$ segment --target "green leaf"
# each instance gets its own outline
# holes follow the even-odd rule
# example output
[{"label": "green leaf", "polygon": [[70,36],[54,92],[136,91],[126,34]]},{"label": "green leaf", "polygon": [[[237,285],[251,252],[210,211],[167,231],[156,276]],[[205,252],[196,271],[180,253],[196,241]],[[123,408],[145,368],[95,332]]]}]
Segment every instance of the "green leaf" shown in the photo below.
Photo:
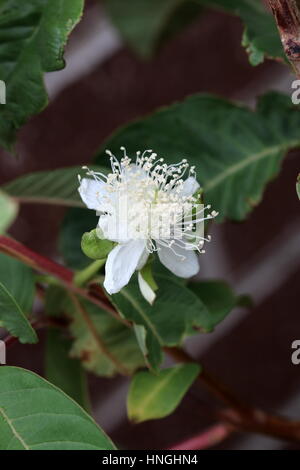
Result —
[{"label": "green leaf", "polygon": [[61,285],[49,285],[46,291],[44,303],[45,305],[45,315],[50,316],[59,317],[63,315],[65,306],[65,291]]},{"label": "green leaf", "polygon": [[83,233],[96,227],[98,223],[99,217],[96,216],[96,212],[91,210],[85,209],[73,208],[68,211],[64,219],[61,229],[59,239],[59,249],[67,265],[74,269],[85,269],[90,263],[90,261],[81,250],[81,241]]},{"label": "green leaf", "polygon": [[0,113],[0,145],[8,150],[12,150],[18,129],[27,121],[29,117],[43,110],[48,102],[43,80],[43,73],[58,70],[64,68],[63,50],[69,35],[74,27],[81,18],[84,0],[27,0],[23,2],[16,0],[1,0],[0,5],[1,18],[0,25],[1,44],[0,49],[0,77],[6,84],[6,105],[1,106]]},{"label": "green leaf", "polygon": [[205,201],[211,203],[214,210],[220,213],[217,220],[221,221],[227,218],[235,220],[243,220],[256,204],[260,202],[266,184],[278,174],[282,160],[288,150],[300,145],[300,108],[292,104],[289,97],[276,93],[269,93],[259,100],[257,112],[210,95],[196,95],[188,98],[184,101],[158,111],[151,116],[137,121],[118,130],[105,144],[99,153],[97,160],[104,162],[104,149],[109,147],[117,156],[120,145],[126,145],[127,153],[134,155],[139,148],[152,148],[168,162],[174,163],[183,157],[187,158],[190,164],[196,166],[198,182],[203,186]]},{"label": "green leaf", "polygon": [[[18,201],[24,203],[34,203],[60,205],[74,207],[85,207],[80,197],[78,190],[79,184],[78,179],[78,175],[83,173],[82,168],[77,166],[47,171],[43,171],[26,174],[2,186],[2,190]],[[91,168],[95,171],[106,171],[108,170],[94,166]]]},{"label": "green leaf", "polygon": [[222,281],[208,280],[209,281],[193,282],[189,283],[188,287],[198,296],[208,309],[209,313],[204,320],[206,324],[203,325],[206,331],[211,331],[236,307],[245,305],[245,296],[236,296],[228,284]]},{"label": "green leaf", "polygon": [[108,255],[115,245],[115,243],[108,240],[103,239],[99,238],[99,228],[98,228],[83,234],[81,242],[81,246],[82,250],[86,256],[94,260],[105,259]]},{"label": "green leaf", "polygon": [[1,213],[0,220],[0,234],[2,234],[8,229],[15,219],[17,215],[18,211],[18,204],[11,198],[1,191],[0,192],[0,215]]},{"label": "green leaf", "polygon": [[35,285],[34,276],[31,268],[30,268],[21,262],[7,255],[0,253],[0,281],[6,288],[14,298],[19,305],[22,311],[24,311],[27,315],[31,313],[35,292]]},{"label": "green leaf", "polygon": [[255,66],[264,61],[264,57],[285,60],[285,56],[273,16],[269,13],[260,0],[195,0],[200,4],[210,7],[220,9],[240,17],[245,26],[242,43],[249,54],[249,60],[251,64]]},{"label": "green leaf", "polygon": [[192,335],[203,329],[207,322],[207,316],[209,313],[202,301],[191,291],[179,283],[168,277],[157,276],[157,283],[159,287],[156,292],[157,298],[152,306],[145,300],[141,294],[135,278],[123,289],[117,294],[112,295],[111,299],[120,313],[129,320],[142,327],[146,330],[146,335],[143,342],[143,335],[139,329],[139,343],[143,344],[142,351],[146,356],[147,362],[156,370],[162,358],[160,350],[164,346],[175,346],[180,345],[187,336]]},{"label": "green leaf", "polygon": [[17,337],[21,343],[33,343],[37,342],[37,337],[35,332],[19,306],[15,300],[5,286],[0,282],[0,319],[1,325],[9,331],[11,335]]},{"label": "green leaf", "polygon": [[192,364],[182,364],[160,371],[160,373],[155,375],[150,372],[140,372],[135,375],[131,383],[127,403],[128,415],[130,419],[138,423],[148,420],[162,418],[171,414],[178,406],[185,394],[201,371],[200,365]]},{"label": "green leaf", "polygon": [[159,44],[182,29],[196,17],[203,6],[221,10],[240,17],[245,26],[242,43],[249,54],[249,60],[252,65],[258,65],[267,57],[285,60],[285,56],[273,17],[262,4],[261,0],[132,0],[125,2],[121,0],[106,0],[107,10],[112,20],[121,33],[125,40],[140,56],[147,58],[151,56]]},{"label": "green leaf", "polygon": [[84,310],[76,308],[69,301],[66,306],[67,312],[70,316],[71,321],[70,328],[71,334],[74,339],[70,353],[71,357],[78,358],[86,369],[98,375],[110,377],[120,373],[124,375],[130,375],[139,368],[145,366],[144,360],[139,348],[133,331],[110,314],[102,310],[98,307],[85,300],[81,300],[81,304]]},{"label": "green leaf", "polygon": [[29,371],[20,368],[3,366],[0,370],[0,380],[1,384],[0,397],[0,450],[114,450],[115,448],[111,441],[86,412],[62,391],[37,375]]},{"label": "green leaf", "polygon": [[296,188],[297,193],[299,200],[300,198],[300,174],[299,174],[297,179]]},{"label": "green leaf", "polygon": [[80,405],[88,411],[90,408],[86,378],[85,374],[79,361],[69,357],[69,352],[71,347],[72,341],[63,336],[62,332],[56,329],[52,328],[47,331],[47,337],[45,357],[45,374],[47,379],[71,397]]},{"label": "green leaf", "polygon": [[195,3],[184,0],[132,0],[125,2],[122,0],[106,0],[106,4],[107,10],[113,22],[123,36],[126,42],[143,58],[149,58],[162,40],[168,38],[173,35],[196,17],[201,8]]}]

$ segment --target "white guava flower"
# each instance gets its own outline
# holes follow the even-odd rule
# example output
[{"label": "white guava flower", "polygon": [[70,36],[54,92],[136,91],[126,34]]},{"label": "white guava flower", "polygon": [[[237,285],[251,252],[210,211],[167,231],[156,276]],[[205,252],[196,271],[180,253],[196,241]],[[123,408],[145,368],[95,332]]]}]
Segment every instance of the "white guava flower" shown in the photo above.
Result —
[{"label": "white guava flower", "polygon": [[[201,252],[205,240],[210,240],[194,230],[196,224],[203,224],[203,220],[216,217],[216,211],[204,216],[204,210],[211,208],[200,205],[200,196],[194,196],[200,187],[196,180],[194,167],[190,167],[185,159],[176,164],[168,165],[151,150],[138,152],[134,161],[127,156],[125,148],[121,147],[124,154],[120,161],[109,151],[112,172],[107,175],[89,170],[86,174],[92,178],[80,178],[79,192],[83,201],[89,209],[95,209],[100,216],[98,224],[102,238],[118,243],[109,254],[106,262],[104,287],[109,294],[117,293],[127,284],[135,271],[140,271],[145,265],[150,254],[156,252],[162,264],[179,277],[188,278],[195,275],[199,270],[198,257],[194,251]],[[152,304],[155,295],[139,274],[139,284],[143,294]]]}]

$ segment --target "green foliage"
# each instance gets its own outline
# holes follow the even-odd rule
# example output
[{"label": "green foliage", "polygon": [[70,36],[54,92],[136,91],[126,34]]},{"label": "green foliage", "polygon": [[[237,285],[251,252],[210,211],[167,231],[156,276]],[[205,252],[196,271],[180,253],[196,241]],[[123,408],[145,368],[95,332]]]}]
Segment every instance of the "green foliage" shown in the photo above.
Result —
[{"label": "green foliage", "polygon": [[0,318],[1,326],[5,327],[13,336],[18,337],[21,343],[33,343],[37,342],[37,338],[36,334],[22,311],[20,307],[10,293],[0,281]]},{"label": "green foliage", "polygon": [[245,27],[242,43],[249,54],[249,60],[252,65],[257,65],[263,61],[265,57],[284,59],[284,53],[273,17],[266,9],[260,0],[139,0],[129,0],[125,2],[121,0],[106,0],[107,9],[112,20],[130,46],[142,57],[149,58],[162,40],[180,30],[195,18],[200,11],[201,7],[207,7],[215,9],[220,9],[228,13],[240,17]]},{"label": "green foliage", "polygon": [[285,56],[275,22],[272,16],[266,9],[260,0],[195,0],[199,3],[210,7],[220,9],[240,17],[245,26],[242,43],[249,54],[249,60],[251,64],[255,66],[264,61],[264,57],[285,60]]},{"label": "green foliage", "polygon": [[[2,186],[2,190],[18,201],[22,202],[46,204],[60,205],[74,207],[85,207],[79,195],[78,189],[79,185],[78,179],[78,175],[83,173],[82,167],[74,167],[62,168],[49,171],[43,171],[26,174]],[[94,171],[106,171],[105,169],[93,166]]]},{"label": "green foliage", "polygon": [[218,222],[228,218],[235,220],[243,220],[260,201],[266,184],[278,174],[282,160],[288,150],[300,145],[300,137],[299,133],[300,119],[299,107],[292,104],[289,97],[276,93],[269,93],[260,99],[255,112],[217,97],[209,95],[196,95],[188,98],[184,101],[158,111],[151,116],[132,123],[118,130],[103,146],[97,157],[98,162],[104,162],[104,149],[109,147],[117,156],[120,146],[126,144],[127,152],[133,155],[140,148],[152,148],[169,162],[173,163],[184,157],[188,159],[189,163],[196,166],[198,180],[203,187],[205,202],[212,204],[213,209],[219,212]]},{"label": "green foliage", "polygon": [[18,337],[20,343],[33,343],[37,342],[37,336],[26,317],[31,311],[33,302],[35,288],[34,287],[34,281],[32,271],[22,263],[6,255],[0,253],[0,319],[1,325],[9,331],[11,335]]},{"label": "green foliage", "polygon": [[31,269],[21,262],[7,255],[0,253],[0,281],[12,295],[21,308],[27,315],[31,313],[35,292],[34,277]]},{"label": "green foliage", "polygon": [[16,367],[2,366],[0,370],[0,380],[1,384],[0,397],[0,450],[114,450],[115,448],[111,441],[84,410],[60,390],[32,372]]},{"label": "green foliage", "polygon": [[112,20],[123,36],[125,40],[138,54],[144,58],[150,58],[153,53],[162,40],[170,37],[193,19],[200,10],[199,6],[192,2],[184,0],[130,0],[125,2],[122,0],[106,0],[106,4],[107,10]]},{"label": "green foliage", "polygon": [[188,287],[198,296],[208,309],[209,313],[205,318],[206,320],[204,327],[206,331],[212,331],[235,307],[247,305],[247,298],[244,296],[236,296],[233,291],[226,282],[222,281],[208,280],[209,281],[193,282],[189,283]]},{"label": "green foliage", "polygon": [[0,145],[8,150],[12,150],[17,130],[27,121],[29,117],[41,111],[47,104],[47,96],[43,81],[43,73],[58,70],[64,68],[63,52],[68,36],[81,17],[83,6],[83,0],[28,0],[21,2],[17,0],[1,0],[0,7],[1,16],[0,27],[1,42],[0,51],[0,78],[5,81],[7,90],[6,104],[0,108]]},{"label": "green foliage", "polygon": [[99,233],[100,229],[99,228],[83,234],[81,242],[81,246],[82,250],[86,256],[92,259],[96,260],[105,259],[109,253],[115,245],[115,243],[108,240],[103,239],[99,238]]},{"label": "green foliage", "polygon": [[159,287],[156,292],[157,297],[152,307],[142,296],[137,283],[135,279],[118,294],[114,294],[111,298],[119,312],[127,319],[144,328],[138,330],[139,338],[139,343],[145,356],[146,361],[156,370],[162,360],[161,351],[161,347],[166,346],[173,346],[180,345],[187,336],[195,334],[198,331],[203,329],[208,320],[209,313],[206,307],[200,299],[191,291],[179,283],[169,277],[157,276],[156,280]]},{"label": "green foliage", "polygon": [[59,249],[67,265],[74,269],[83,269],[89,265],[90,261],[81,250],[81,241],[83,233],[93,229],[97,226],[98,220],[95,211],[86,209],[74,208],[67,212],[62,225],[59,238]]},{"label": "green foliage", "polygon": [[71,357],[80,359],[84,368],[98,375],[111,377],[119,373],[125,375],[130,375],[140,367],[145,365],[142,355],[140,351],[133,330],[117,320],[113,316],[87,301],[80,300],[81,308],[69,302],[66,305],[66,310],[69,315],[71,320],[70,329],[71,334],[74,340],[70,352]]},{"label": "green foliage", "polygon": [[127,403],[128,415],[131,420],[135,422],[141,422],[153,419],[162,418],[172,413],[177,407],[187,391],[201,371],[200,365],[192,364],[180,364],[167,369],[161,370],[157,375],[150,372],[139,372],[133,377],[130,388]]},{"label": "green foliage", "polygon": [[62,332],[54,328],[50,328],[47,333],[45,357],[45,375],[48,381],[55,385],[76,401],[80,405],[88,411],[90,407],[88,396],[86,377],[81,365],[80,361],[69,357],[69,352],[71,347],[72,341],[65,336]]}]

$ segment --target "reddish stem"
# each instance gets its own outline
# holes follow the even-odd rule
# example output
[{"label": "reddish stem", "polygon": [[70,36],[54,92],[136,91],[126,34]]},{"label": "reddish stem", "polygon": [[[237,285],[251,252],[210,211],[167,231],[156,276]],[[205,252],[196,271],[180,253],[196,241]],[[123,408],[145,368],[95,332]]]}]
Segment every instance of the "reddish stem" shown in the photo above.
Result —
[{"label": "reddish stem", "polygon": [[223,423],[219,423],[213,426],[212,426],[200,434],[189,439],[185,441],[179,443],[167,449],[168,450],[201,450],[209,448],[218,444],[223,441],[233,433],[233,427]]},{"label": "reddish stem", "polygon": [[0,251],[10,255],[18,259],[39,272],[50,275],[61,281],[70,291],[85,298],[118,318],[118,320],[129,326],[129,322],[121,318],[116,311],[107,298],[102,289],[98,289],[90,292],[78,287],[73,284],[74,272],[63,266],[31,250],[19,242],[4,236],[0,236]]}]

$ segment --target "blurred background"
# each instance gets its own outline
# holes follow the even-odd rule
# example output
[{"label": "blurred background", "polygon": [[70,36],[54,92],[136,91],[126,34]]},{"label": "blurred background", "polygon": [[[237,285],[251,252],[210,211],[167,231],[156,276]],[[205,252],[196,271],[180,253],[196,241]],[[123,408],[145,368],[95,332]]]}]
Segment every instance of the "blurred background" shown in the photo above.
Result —
[{"label": "blurred background", "polygon": [[[287,67],[268,61],[258,67],[250,67],[245,51],[241,46],[242,26],[238,18],[215,12],[204,11],[187,27],[163,46],[152,60],[142,61],[126,47],[108,18],[101,2],[88,0],[84,17],[71,37],[66,54],[66,70],[46,75],[46,82],[51,104],[44,112],[30,121],[20,133],[17,159],[5,153],[0,158],[0,183],[29,172],[89,163],[104,140],[120,125],[197,92],[210,92],[254,106],[257,95],[271,89],[291,93],[291,83],[294,79]],[[300,367],[291,363],[291,343],[300,337],[299,279],[300,275],[300,229],[299,206],[295,191],[295,183],[299,168],[299,152],[293,150],[286,159],[280,176],[267,187],[263,201],[243,224],[228,222],[212,229],[213,240],[201,258],[201,278],[227,279],[238,293],[252,295],[254,307],[246,311],[237,309],[211,334],[194,337],[187,345],[189,352],[246,401],[278,414],[300,419]],[[126,416],[127,378],[105,379],[90,376],[90,388],[95,418],[119,446],[131,449],[162,449],[196,434],[213,422],[209,411],[212,401],[207,393],[193,387],[173,415],[162,420],[135,425],[129,423]],[[61,257],[57,250],[57,235],[65,212],[60,206],[24,205],[11,233],[19,240],[37,251],[61,262]],[[295,445],[257,435],[236,434],[216,448],[235,449],[296,449]],[[8,364],[22,366],[43,374],[43,352],[42,341],[37,345],[15,345],[8,353]]]}]

